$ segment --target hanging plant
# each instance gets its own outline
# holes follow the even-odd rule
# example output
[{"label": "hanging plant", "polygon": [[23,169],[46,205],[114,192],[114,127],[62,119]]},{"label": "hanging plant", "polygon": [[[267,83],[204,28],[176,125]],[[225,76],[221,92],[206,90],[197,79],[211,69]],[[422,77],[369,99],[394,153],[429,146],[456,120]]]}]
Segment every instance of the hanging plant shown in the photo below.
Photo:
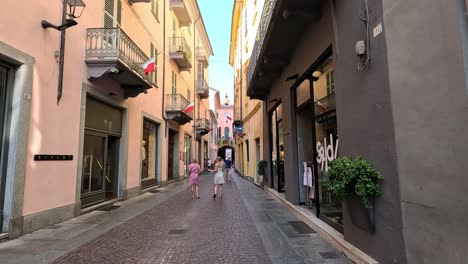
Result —
[{"label": "hanging plant", "polygon": [[354,159],[344,156],[333,161],[329,169],[325,174],[325,179],[321,181],[323,185],[324,189],[334,194],[341,199],[345,199],[351,195],[356,195],[362,202],[366,208],[370,208],[372,206],[371,202],[382,194],[381,192],[379,183],[384,178],[368,161],[361,157]]}]

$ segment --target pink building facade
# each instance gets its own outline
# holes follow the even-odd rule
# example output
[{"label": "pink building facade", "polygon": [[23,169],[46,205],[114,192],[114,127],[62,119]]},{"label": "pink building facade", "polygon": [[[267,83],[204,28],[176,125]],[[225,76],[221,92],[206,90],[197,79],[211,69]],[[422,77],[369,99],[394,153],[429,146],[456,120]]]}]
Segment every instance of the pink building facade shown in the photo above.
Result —
[{"label": "pink building facade", "polygon": [[234,139],[233,130],[234,108],[229,102],[226,97],[221,103],[220,95],[219,92],[216,92],[215,97],[215,104],[217,119],[217,134],[219,142],[218,141],[219,145],[227,144],[231,145]]},{"label": "pink building facade", "polygon": [[[78,24],[61,32],[51,28],[43,29],[40,24],[43,19],[59,25],[62,20],[62,1],[31,1],[26,8],[12,0],[3,1],[0,11],[0,68],[1,114],[0,145],[1,151],[0,200],[1,232],[14,237],[72,218],[93,207],[137,196],[146,190],[185,178],[189,159],[203,160],[207,155],[210,129],[208,99],[208,62],[212,50],[203,22],[195,0],[178,1],[154,0],[149,3],[121,0],[105,0],[87,1],[81,17],[75,19]],[[156,56],[156,71],[146,76],[140,66],[150,58]],[[59,62],[61,38],[65,37],[63,71]],[[192,101],[195,106],[194,112],[184,112]]]}]

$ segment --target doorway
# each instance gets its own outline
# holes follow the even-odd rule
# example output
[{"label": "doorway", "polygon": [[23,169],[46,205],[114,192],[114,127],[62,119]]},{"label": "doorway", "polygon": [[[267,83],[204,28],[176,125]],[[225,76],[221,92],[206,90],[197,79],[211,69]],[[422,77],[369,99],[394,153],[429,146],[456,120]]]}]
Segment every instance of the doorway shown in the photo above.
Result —
[{"label": "doorway", "polygon": [[188,175],[188,165],[190,164],[192,157],[192,137],[188,135],[185,135],[184,138],[184,161],[185,169],[184,171],[185,175]]},{"label": "doorway", "polygon": [[81,186],[81,196],[82,206],[85,207],[108,200],[116,198],[118,190],[118,175],[117,171],[119,143],[119,138],[102,133],[91,131],[85,131],[83,151],[82,181]]},{"label": "doorway", "polygon": [[272,178],[271,187],[280,192],[285,192],[284,164],[284,150],[283,127],[283,123],[282,104],[280,104],[270,113],[270,128],[272,152],[271,153],[271,164]]},{"label": "doorway", "polygon": [[254,168],[256,168],[255,172],[256,170],[255,176],[256,174],[255,181],[257,183],[259,183],[259,179],[260,175],[258,174],[258,170],[257,168],[258,164],[260,161],[260,139],[258,138],[256,139],[255,140],[255,161]]},{"label": "doorway", "polygon": [[118,197],[119,175],[118,171],[120,142],[122,119],[122,110],[93,98],[88,96],[86,99],[86,112],[82,164],[81,191],[81,201],[82,207],[86,207],[108,200]]},{"label": "doorway", "polygon": [[6,175],[8,146],[7,141],[8,136],[7,129],[9,121],[8,116],[10,111],[8,106],[10,103],[9,99],[10,95],[8,88],[13,81],[14,73],[13,68],[10,66],[1,62],[0,63],[0,128],[0,223],[3,223],[5,196]]},{"label": "doorway", "polygon": [[174,180],[174,168],[175,170],[174,157],[177,155],[174,155],[175,146],[176,140],[177,132],[173,131],[174,130],[169,130],[168,149],[168,181]]}]

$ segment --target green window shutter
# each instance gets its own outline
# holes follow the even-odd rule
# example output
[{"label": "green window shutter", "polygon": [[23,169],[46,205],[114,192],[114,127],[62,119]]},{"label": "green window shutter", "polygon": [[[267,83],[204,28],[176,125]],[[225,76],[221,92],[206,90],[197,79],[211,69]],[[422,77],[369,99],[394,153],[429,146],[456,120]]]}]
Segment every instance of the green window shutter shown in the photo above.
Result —
[{"label": "green window shutter", "polygon": [[158,50],[156,49],[154,49],[155,63],[155,68],[154,77],[155,75],[154,79],[156,84],[157,84],[157,80],[158,66]]}]

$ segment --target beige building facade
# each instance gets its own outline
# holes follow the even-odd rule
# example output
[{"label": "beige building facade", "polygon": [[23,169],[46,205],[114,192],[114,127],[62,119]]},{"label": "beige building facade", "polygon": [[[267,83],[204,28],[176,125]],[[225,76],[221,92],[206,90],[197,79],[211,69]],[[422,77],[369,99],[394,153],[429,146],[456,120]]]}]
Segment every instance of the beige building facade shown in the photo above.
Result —
[{"label": "beige building facade", "polygon": [[258,27],[264,4],[264,0],[246,0],[242,1],[234,1],[231,35],[230,58],[230,63],[234,70],[235,90],[234,102],[235,110],[234,118],[236,149],[236,167],[244,176],[252,178],[253,181],[260,184],[260,178],[257,172],[257,165],[259,161],[263,159],[263,119],[264,109],[262,100],[250,100],[247,96],[246,78],[247,70],[256,36]]},{"label": "beige building facade", "polygon": [[[59,26],[62,20],[64,7],[61,1],[36,1],[29,3],[26,9],[13,0],[7,0],[0,11],[0,87],[3,92],[1,142],[1,184],[0,195],[2,232],[14,237],[69,219],[97,206],[137,196],[146,190],[185,178],[188,161],[195,158],[201,162],[207,157],[210,127],[208,72],[208,61],[213,52],[196,0],[154,0],[150,1],[114,0],[85,1],[86,8],[76,7],[75,20],[78,24],[61,31],[41,26],[42,19]],[[156,71],[145,75],[142,65],[152,57],[156,58]],[[67,15],[72,12],[65,2]],[[195,110],[189,111],[192,102]],[[24,18],[18,21],[18,13]]]}]

